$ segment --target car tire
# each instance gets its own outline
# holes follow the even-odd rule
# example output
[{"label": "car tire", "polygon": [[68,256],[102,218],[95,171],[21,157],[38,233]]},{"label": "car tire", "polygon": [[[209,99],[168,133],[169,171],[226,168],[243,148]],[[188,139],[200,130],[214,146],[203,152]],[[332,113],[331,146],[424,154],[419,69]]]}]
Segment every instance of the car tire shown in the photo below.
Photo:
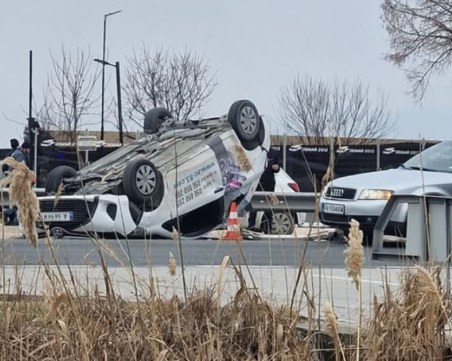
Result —
[{"label": "car tire", "polygon": [[259,145],[259,141],[262,144],[265,134],[261,117],[260,117],[256,107],[251,101],[245,100],[240,100],[233,103],[229,109],[228,120],[244,147],[249,150],[256,148]]},{"label": "car tire", "polygon": [[170,118],[173,118],[172,114],[165,108],[154,108],[146,113],[145,115],[143,128],[146,133],[153,134],[158,132],[160,128],[164,121]]},{"label": "car tire", "polygon": [[288,212],[275,212],[273,216],[272,229],[272,234],[290,235],[293,234],[294,230],[294,218],[292,214]]},{"label": "car tire", "polygon": [[60,239],[64,237],[66,235],[66,231],[63,228],[59,227],[52,227],[50,231],[50,235],[54,238],[56,239]]},{"label": "car tire", "polygon": [[157,208],[161,203],[164,193],[164,184],[162,175],[151,161],[143,158],[139,158],[128,163],[124,170],[122,183],[124,192],[129,198],[129,200],[137,205],[144,211],[150,211]]},{"label": "car tire", "polygon": [[58,190],[60,184],[64,178],[68,178],[76,176],[77,173],[75,169],[71,167],[63,165],[64,166],[59,166],[55,168],[49,172],[45,184],[45,188],[46,194],[55,194]]},{"label": "car tire", "polygon": [[242,144],[246,150],[252,150],[262,145],[264,141],[265,137],[265,128],[263,125],[263,123],[261,119],[261,124],[259,132],[257,139],[251,140],[253,141],[248,141],[244,143],[242,140]]},{"label": "car tire", "polygon": [[334,232],[328,237],[328,240],[332,242],[339,242],[346,243],[347,241],[347,235],[346,237],[348,231],[346,231],[342,229],[336,228]]}]

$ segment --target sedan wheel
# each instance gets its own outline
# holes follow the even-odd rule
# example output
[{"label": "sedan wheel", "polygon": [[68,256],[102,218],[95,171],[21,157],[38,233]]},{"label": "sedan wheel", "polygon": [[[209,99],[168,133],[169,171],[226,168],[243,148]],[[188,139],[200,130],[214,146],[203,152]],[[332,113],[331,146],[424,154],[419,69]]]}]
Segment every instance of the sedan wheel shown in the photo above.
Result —
[{"label": "sedan wheel", "polygon": [[51,170],[49,174],[45,183],[45,190],[48,195],[57,193],[61,182],[66,178],[70,178],[76,176],[77,173],[76,170],[71,167],[63,165],[62,166],[58,166]]},{"label": "sedan wheel", "polygon": [[162,174],[160,173],[152,162],[143,158],[136,158],[128,163],[124,170],[122,184],[124,192],[129,198],[129,200],[139,206],[141,210],[145,210],[150,211],[157,208],[161,203],[164,193],[164,183]]},{"label": "sedan wheel", "polygon": [[294,223],[292,215],[289,213],[275,213],[273,217],[272,228],[272,234],[289,235],[293,233],[294,229]]},{"label": "sedan wheel", "polygon": [[173,118],[172,114],[168,110],[164,108],[155,108],[148,111],[145,115],[144,124],[143,128],[146,133],[152,134],[157,133],[164,122],[169,119]]},{"label": "sedan wheel", "polygon": [[241,109],[239,122],[242,129],[244,133],[253,138],[257,132],[258,130],[258,123],[259,119],[257,114],[254,109],[250,106],[246,106]]},{"label": "sedan wheel", "polygon": [[66,233],[62,228],[58,227],[53,227],[50,232],[50,234],[53,238],[58,239],[60,239],[64,237]]},{"label": "sedan wheel", "polygon": [[139,192],[145,196],[149,196],[155,191],[157,183],[157,176],[155,172],[149,164],[143,164],[137,169],[136,174],[136,186]]},{"label": "sedan wheel", "polygon": [[228,115],[228,120],[246,150],[253,150],[262,143],[264,134],[263,124],[256,107],[253,103],[247,100],[240,100],[233,103],[230,108]]}]

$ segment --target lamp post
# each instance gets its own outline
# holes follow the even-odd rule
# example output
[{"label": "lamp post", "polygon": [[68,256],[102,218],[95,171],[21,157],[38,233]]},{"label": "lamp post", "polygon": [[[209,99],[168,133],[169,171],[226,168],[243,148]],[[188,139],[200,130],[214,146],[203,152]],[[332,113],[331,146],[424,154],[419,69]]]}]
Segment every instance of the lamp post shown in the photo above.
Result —
[{"label": "lamp post", "polygon": [[105,83],[105,66],[106,44],[106,29],[107,19],[108,17],[116,14],[121,12],[123,10],[118,10],[104,15],[103,30],[103,41],[102,62],[103,60],[102,67],[102,75],[101,80],[102,84],[101,99],[101,140],[104,140],[104,105]]},{"label": "lamp post", "polygon": [[119,136],[119,140],[122,146],[124,144],[123,139],[123,129],[122,108],[121,93],[120,72],[120,64],[118,60],[115,64],[110,63],[107,61],[99,59],[94,59],[95,62],[101,63],[104,68],[106,64],[107,65],[117,68],[116,69],[116,85],[117,91],[118,113],[118,122]]}]

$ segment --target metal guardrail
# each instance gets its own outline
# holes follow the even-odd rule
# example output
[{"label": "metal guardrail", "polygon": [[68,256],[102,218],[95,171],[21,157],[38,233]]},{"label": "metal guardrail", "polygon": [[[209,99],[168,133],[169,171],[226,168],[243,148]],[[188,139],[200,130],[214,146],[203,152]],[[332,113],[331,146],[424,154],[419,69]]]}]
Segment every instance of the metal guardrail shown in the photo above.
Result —
[{"label": "metal guardrail", "polygon": [[[386,205],[374,228],[373,237],[373,251],[372,255],[373,259],[408,258],[423,262],[446,262],[450,265],[451,261],[452,241],[452,198],[448,197],[428,195],[393,195]],[[404,247],[393,248],[385,246],[384,237],[384,233],[385,229],[397,207],[403,204],[408,204],[407,217],[406,237]]]},{"label": "metal guardrail", "polygon": [[[426,262],[439,264],[444,266],[446,274],[446,289],[449,294],[451,291],[451,271],[452,261],[451,257],[452,247],[452,197],[448,197],[428,195],[393,195],[385,207],[374,228],[372,258],[380,260],[394,259],[398,260],[403,259],[413,260],[416,262]],[[384,243],[384,231],[390,220],[391,216],[396,209],[400,204],[408,204],[407,221],[407,232],[404,247],[392,248],[386,247]]]},{"label": "metal guardrail", "polygon": [[[320,195],[315,193],[301,192],[297,193],[265,192],[259,191],[255,192],[251,200],[251,205],[254,211],[268,211],[272,210],[275,211],[280,210],[311,213],[315,212],[316,208],[316,204]],[[278,199],[278,203],[272,204],[271,200],[275,195]]]}]

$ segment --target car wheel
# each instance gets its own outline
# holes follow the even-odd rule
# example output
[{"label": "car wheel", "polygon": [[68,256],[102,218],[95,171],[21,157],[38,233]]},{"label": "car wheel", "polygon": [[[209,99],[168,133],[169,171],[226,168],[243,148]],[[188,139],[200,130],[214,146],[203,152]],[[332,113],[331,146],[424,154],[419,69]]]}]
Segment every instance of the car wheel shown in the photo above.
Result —
[{"label": "car wheel", "polygon": [[328,237],[328,241],[333,242],[340,242],[345,243],[347,242],[347,238],[345,235],[343,230],[341,229],[336,228]]},{"label": "car wheel", "polygon": [[55,194],[58,190],[60,184],[64,178],[68,178],[76,176],[77,173],[75,169],[71,167],[62,165],[64,166],[59,166],[50,171],[47,177],[45,184],[45,190],[47,194]]},{"label": "car wheel", "polygon": [[164,121],[168,119],[173,118],[172,114],[165,108],[154,108],[145,114],[143,130],[147,133],[153,134],[158,132],[160,128]]},{"label": "car wheel", "polygon": [[123,177],[123,188],[124,192],[129,198],[129,200],[141,206],[143,210],[153,210],[159,206],[163,197],[164,191],[163,178],[160,172],[156,168],[152,162],[146,159],[141,158],[133,160],[129,163],[124,170]]},{"label": "car wheel", "polygon": [[60,227],[53,227],[52,229],[51,227],[50,234],[51,236],[56,239],[60,239],[64,237],[66,233],[66,231]]},{"label": "car wheel", "polygon": [[247,100],[240,100],[233,103],[230,108],[228,115],[228,120],[234,130],[244,146],[244,147],[253,149],[257,146],[255,141],[260,139],[266,133],[262,133],[263,124],[261,118],[258,113],[257,109],[253,103]]},{"label": "car wheel", "polygon": [[292,214],[284,212],[276,212],[273,217],[272,228],[272,234],[289,235],[293,233],[294,229],[294,219],[292,215]]}]

